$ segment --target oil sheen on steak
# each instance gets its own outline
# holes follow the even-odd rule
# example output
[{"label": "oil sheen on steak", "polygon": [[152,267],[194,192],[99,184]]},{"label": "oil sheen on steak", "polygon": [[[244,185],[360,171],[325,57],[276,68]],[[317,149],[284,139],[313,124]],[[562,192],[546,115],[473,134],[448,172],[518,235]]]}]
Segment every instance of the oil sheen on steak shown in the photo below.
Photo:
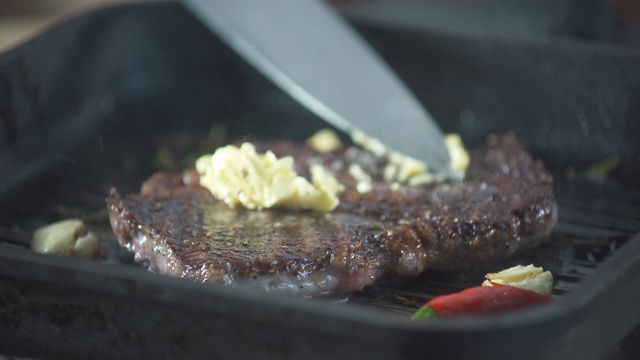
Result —
[{"label": "oil sheen on steak", "polygon": [[[348,147],[332,153],[321,155],[306,147],[288,142],[260,143],[257,150],[272,149],[278,156],[293,155],[300,174],[306,174],[309,163],[324,163],[347,188],[340,196],[341,204],[331,213],[274,209],[255,211],[239,208],[231,209],[197,184],[198,176],[191,171],[181,175],[157,173],[143,184],[141,193],[120,197],[114,189],[108,200],[111,224],[120,243],[136,253],[137,261],[148,260],[152,270],[164,274],[232,286],[248,284],[269,290],[307,297],[325,295],[340,296],[362,289],[383,275],[416,276],[426,269],[459,270],[504,259],[519,250],[537,245],[546,238],[556,222],[556,207],[552,189],[552,178],[541,162],[533,159],[512,134],[490,137],[483,147],[472,152],[470,168],[464,181],[423,187],[393,186],[382,181],[384,162],[356,147]],[[355,162],[374,178],[372,191],[361,195],[347,169]]]}]

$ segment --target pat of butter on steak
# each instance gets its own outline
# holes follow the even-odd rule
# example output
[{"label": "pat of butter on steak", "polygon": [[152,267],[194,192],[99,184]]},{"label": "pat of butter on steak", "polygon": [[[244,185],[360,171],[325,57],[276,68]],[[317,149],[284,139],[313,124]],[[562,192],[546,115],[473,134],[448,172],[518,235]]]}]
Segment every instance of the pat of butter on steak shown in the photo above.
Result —
[{"label": "pat of butter on steak", "polygon": [[338,181],[321,166],[317,164],[311,164],[310,168],[312,182],[298,175],[293,167],[293,160],[291,156],[285,156],[279,159],[273,152],[268,151],[263,154],[257,153],[253,144],[246,142],[239,147],[230,145],[217,149],[213,155],[204,155],[196,161],[196,169],[200,178],[199,182],[201,186],[209,189],[214,196],[223,201],[232,208],[241,203],[246,208],[259,210],[276,206],[297,209],[309,209],[324,212],[332,211],[339,203],[337,194],[345,189]]},{"label": "pat of butter on steak", "polygon": [[[152,270],[163,274],[229,286],[254,286],[270,291],[306,297],[323,296],[344,296],[372,284],[382,275],[416,276],[426,269],[461,270],[502,260],[523,249],[539,245],[547,237],[557,220],[552,178],[541,162],[534,159],[512,134],[489,136],[485,145],[471,153],[470,164],[464,180],[416,187],[396,183],[390,184],[384,180],[386,161],[356,147],[347,146],[328,153],[320,153],[309,147],[285,141],[257,144],[258,151],[272,150],[279,157],[292,155],[297,173],[308,178],[310,164],[323,165],[346,188],[339,194],[340,204],[331,213],[273,208],[254,211],[239,207],[231,208],[198,184],[198,178],[192,171],[181,174],[156,173],[143,185],[141,193],[121,197],[114,189],[107,200],[112,228],[121,244],[136,253],[136,260],[148,261]],[[349,168],[355,164],[371,177],[371,191],[360,192]]]}]

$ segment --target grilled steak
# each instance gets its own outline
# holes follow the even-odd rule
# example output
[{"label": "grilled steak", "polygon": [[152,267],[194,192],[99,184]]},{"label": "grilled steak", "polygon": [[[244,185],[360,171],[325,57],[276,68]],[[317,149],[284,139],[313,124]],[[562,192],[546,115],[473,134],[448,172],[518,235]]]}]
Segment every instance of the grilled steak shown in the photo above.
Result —
[{"label": "grilled steak", "polygon": [[[294,155],[298,173],[305,174],[309,163],[322,163],[346,186],[337,209],[330,213],[273,209],[254,211],[238,208],[232,209],[198,185],[198,176],[193,171],[178,175],[157,173],[143,185],[141,193],[122,197],[114,190],[108,199],[111,225],[120,243],[136,253],[136,260],[149,260],[151,269],[163,274],[229,285],[247,284],[299,296],[343,295],[362,289],[383,275],[415,276],[426,269],[459,270],[504,259],[519,250],[537,245],[546,238],[556,222],[556,207],[552,189],[552,178],[541,162],[534,160],[512,134],[498,136],[490,136],[483,147],[472,152],[470,168],[464,181],[420,187],[396,186],[381,181],[385,162],[356,147],[348,147],[329,154],[319,154],[307,147],[289,142],[276,142],[257,145],[260,151],[271,149],[279,156]],[[373,191],[362,194],[357,191],[355,180],[349,175],[348,168],[353,163],[359,164],[373,179]]]}]

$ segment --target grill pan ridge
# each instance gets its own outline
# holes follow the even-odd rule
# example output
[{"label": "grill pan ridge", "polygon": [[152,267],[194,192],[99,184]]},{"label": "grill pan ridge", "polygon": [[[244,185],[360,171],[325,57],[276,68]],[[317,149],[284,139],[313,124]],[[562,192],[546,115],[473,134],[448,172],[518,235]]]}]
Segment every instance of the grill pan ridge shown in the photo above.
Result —
[{"label": "grill pan ridge", "polygon": [[[467,144],[474,147],[489,133],[513,130],[553,172],[560,219],[550,243],[492,267],[462,273],[427,272],[414,279],[383,281],[339,303],[264,295],[250,289],[225,289],[156,275],[133,263],[132,256],[118,247],[106,221],[105,198],[111,185],[124,193],[133,192],[157,168],[159,148],[186,154],[184,143],[198,143],[214,121],[225,124],[230,138],[246,134],[302,140],[324,124],[284,95],[233,54],[176,3],[169,1],[153,1],[109,7],[74,17],[0,57],[0,354],[40,358],[138,358],[142,357],[291,358],[407,358],[574,359],[634,358],[640,315],[640,214],[639,161],[635,138],[640,69],[638,54],[594,45],[520,42],[502,39],[468,39],[458,36],[357,23],[359,29],[394,67],[447,130],[459,132]],[[542,308],[494,317],[417,322],[407,319],[420,304],[437,295],[477,285],[486,272],[525,262],[539,264],[555,273],[554,303]],[[101,260],[64,259],[33,254],[27,248],[34,228],[65,217],[79,217],[101,237]],[[609,172],[593,174],[588,166],[615,156],[618,166]],[[609,125],[603,126],[597,109],[610,96],[618,106],[606,109]],[[576,119],[577,105],[594,131],[583,134]],[[551,65],[555,76],[543,73]],[[473,114],[474,122],[460,113]]]}]

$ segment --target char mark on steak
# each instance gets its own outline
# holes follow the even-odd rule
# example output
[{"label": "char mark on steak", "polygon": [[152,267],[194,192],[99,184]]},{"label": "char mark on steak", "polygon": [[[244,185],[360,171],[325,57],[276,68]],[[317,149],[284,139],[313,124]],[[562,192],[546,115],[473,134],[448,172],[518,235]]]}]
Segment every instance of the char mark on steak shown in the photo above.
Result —
[{"label": "char mark on steak", "polygon": [[[278,156],[293,155],[299,173],[306,174],[309,163],[323,163],[345,186],[339,207],[331,213],[274,209],[255,211],[239,208],[231,209],[197,184],[198,176],[191,171],[181,175],[157,173],[143,184],[141,193],[122,197],[114,190],[107,200],[112,228],[120,243],[135,253],[138,261],[148,260],[152,270],[164,274],[232,286],[247,284],[298,296],[346,295],[371,284],[382,275],[416,276],[426,269],[460,270],[505,259],[517,251],[538,245],[548,236],[557,219],[551,176],[540,161],[534,160],[512,134],[490,136],[484,146],[472,152],[470,168],[464,181],[439,184],[422,187],[394,186],[381,180],[385,162],[356,147],[347,147],[329,154],[318,154],[306,147],[288,142],[259,143],[258,150],[272,149]],[[362,194],[357,191],[355,180],[349,175],[348,167],[355,162],[373,177],[373,191]]]}]

